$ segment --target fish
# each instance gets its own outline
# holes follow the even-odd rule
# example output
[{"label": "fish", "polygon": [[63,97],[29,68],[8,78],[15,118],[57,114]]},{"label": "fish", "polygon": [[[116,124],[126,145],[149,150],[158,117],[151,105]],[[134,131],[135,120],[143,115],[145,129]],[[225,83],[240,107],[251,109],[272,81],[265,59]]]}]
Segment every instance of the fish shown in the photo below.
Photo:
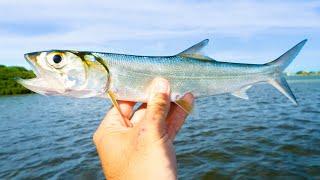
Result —
[{"label": "fish", "polygon": [[[19,83],[30,90],[43,95],[52,95],[69,96],[77,98],[88,98],[93,97],[110,98],[113,105],[121,112],[116,100],[121,100],[139,102],[147,102],[148,96],[148,86],[154,78],[159,77],[165,78],[170,82],[171,90],[170,100],[175,103],[188,113],[192,111],[192,107],[181,98],[186,94],[190,92],[196,98],[228,93],[243,99],[249,99],[247,92],[253,85],[260,83],[269,83],[289,99],[293,104],[299,105],[285,78],[284,71],[296,57],[307,41],[307,38],[297,44],[275,60],[262,64],[255,64],[237,63],[218,61],[204,54],[203,50],[210,40],[206,39],[198,43],[177,54],[169,56],[146,56],[99,52],[68,50],[51,50],[34,52],[25,54],[25,58],[32,68],[36,75],[36,78],[30,79],[18,79]],[[125,125],[130,126],[130,122],[126,119]]]}]

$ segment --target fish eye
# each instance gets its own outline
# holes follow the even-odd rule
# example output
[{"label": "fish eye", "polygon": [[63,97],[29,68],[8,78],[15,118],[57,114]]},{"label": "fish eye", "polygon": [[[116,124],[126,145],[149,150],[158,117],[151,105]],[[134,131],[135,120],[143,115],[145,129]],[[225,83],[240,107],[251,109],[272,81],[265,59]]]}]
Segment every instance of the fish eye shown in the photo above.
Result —
[{"label": "fish eye", "polygon": [[52,59],[53,59],[53,62],[57,64],[61,62],[62,61],[62,57],[59,55],[54,55]]},{"label": "fish eye", "polygon": [[66,64],[66,58],[64,54],[59,52],[51,52],[53,53],[49,53],[46,58],[47,63],[51,66],[57,69],[63,68]]}]

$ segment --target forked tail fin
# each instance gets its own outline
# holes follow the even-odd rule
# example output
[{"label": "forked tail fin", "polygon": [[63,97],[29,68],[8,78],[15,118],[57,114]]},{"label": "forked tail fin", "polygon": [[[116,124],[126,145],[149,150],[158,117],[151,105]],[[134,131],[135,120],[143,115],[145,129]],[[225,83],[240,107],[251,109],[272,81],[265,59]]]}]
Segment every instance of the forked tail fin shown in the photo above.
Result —
[{"label": "forked tail fin", "polygon": [[302,48],[305,44],[307,40],[307,38],[296,45],[285,53],[275,60],[264,65],[271,67],[273,72],[274,72],[272,76],[269,80],[268,82],[283,94],[287,97],[296,105],[298,105],[297,101],[289,86],[284,77],[283,72],[295,58],[299,53]]}]

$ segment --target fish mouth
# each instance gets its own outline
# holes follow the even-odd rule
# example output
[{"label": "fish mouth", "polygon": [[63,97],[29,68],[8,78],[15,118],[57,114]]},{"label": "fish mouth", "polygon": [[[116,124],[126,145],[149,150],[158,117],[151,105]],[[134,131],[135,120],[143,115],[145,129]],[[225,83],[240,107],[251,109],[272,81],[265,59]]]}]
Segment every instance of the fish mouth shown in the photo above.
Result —
[{"label": "fish mouth", "polygon": [[56,94],[56,92],[54,91],[50,91],[50,87],[48,83],[42,78],[40,78],[36,77],[36,78],[29,79],[25,79],[19,78],[18,77],[17,82],[26,88],[30,90],[39,94],[46,95],[52,94]]},{"label": "fish mouth", "polygon": [[55,92],[51,91],[50,92],[51,87],[50,85],[45,79],[42,75],[40,67],[37,62],[37,56],[41,53],[37,52],[33,52],[35,53],[30,53],[24,54],[24,56],[26,60],[30,65],[32,69],[36,76],[36,77],[31,79],[27,79],[17,78],[17,82],[26,88],[32,91],[43,95],[47,95],[49,93],[51,94]]},{"label": "fish mouth", "polygon": [[36,58],[39,54],[40,53],[35,52],[34,53],[30,53],[24,54],[24,56],[27,62],[28,62],[36,76],[39,77],[40,77],[39,66],[37,65]]}]

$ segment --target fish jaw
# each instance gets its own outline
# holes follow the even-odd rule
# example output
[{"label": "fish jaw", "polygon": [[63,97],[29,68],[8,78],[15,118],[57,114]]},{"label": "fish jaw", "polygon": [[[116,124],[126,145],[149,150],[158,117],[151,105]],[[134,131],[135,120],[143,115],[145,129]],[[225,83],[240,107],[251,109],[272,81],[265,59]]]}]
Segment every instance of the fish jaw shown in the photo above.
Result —
[{"label": "fish jaw", "polygon": [[45,73],[38,64],[37,61],[36,57],[40,54],[39,52],[36,52],[32,53],[28,53],[24,55],[24,56],[26,60],[30,65],[32,69],[36,76],[36,77],[31,79],[27,79],[17,78],[17,82],[26,88],[34,92],[44,95],[56,95],[64,92],[64,89],[60,88],[57,89],[58,85],[54,83],[50,83],[43,77],[45,77]]},{"label": "fish jaw", "polygon": [[34,92],[44,95],[54,95],[59,94],[54,91],[56,90],[50,89],[50,86],[45,79],[36,77],[38,78],[26,79],[19,78],[18,77],[17,82],[26,88]]}]

